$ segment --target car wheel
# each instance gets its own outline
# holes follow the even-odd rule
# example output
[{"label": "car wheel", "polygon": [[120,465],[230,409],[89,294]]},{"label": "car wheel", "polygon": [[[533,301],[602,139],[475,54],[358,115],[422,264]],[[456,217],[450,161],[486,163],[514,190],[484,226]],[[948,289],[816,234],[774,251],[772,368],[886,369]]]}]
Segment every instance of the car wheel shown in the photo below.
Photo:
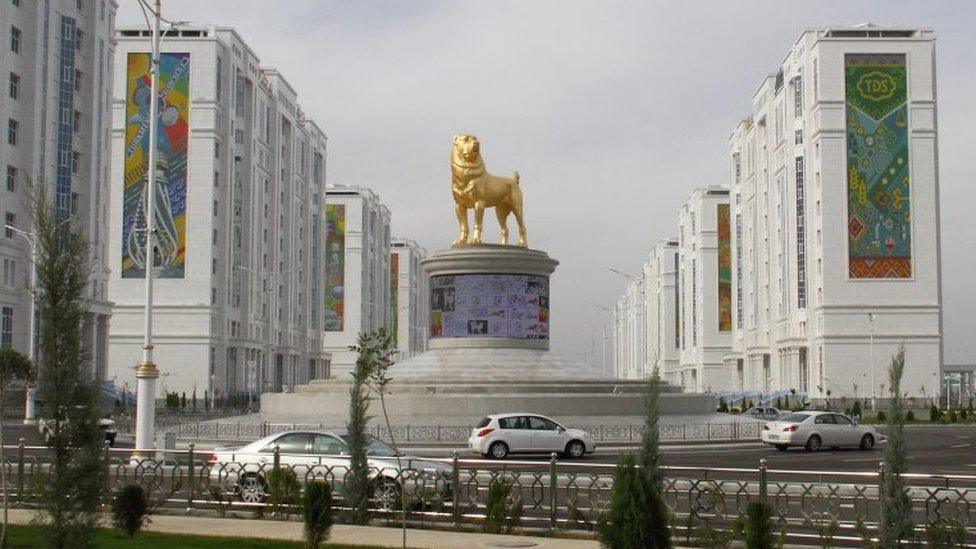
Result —
[{"label": "car wheel", "polygon": [[238,498],[245,503],[263,503],[267,495],[265,483],[258,475],[251,474],[242,478],[237,485]]},{"label": "car wheel", "polygon": [[776,444],[775,446],[777,450],[781,451],[785,451],[788,449],[788,445],[786,444]]},{"label": "car wheel", "polygon": [[805,446],[806,451],[810,452],[814,452],[818,451],[821,447],[822,442],[821,438],[817,435],[812,435],[808,440]]},{"label": "car wheel", "polygon": [[585,447],[584,443],[580,441],[575,440],[569,442],[566,447],[564,453],[566,457],[574,459],[578,459],[583,457],[585,453]]},{"label": "car wheel", "polygon": [[377,509],[384,511],[391,511],[400,509],[401,498],[399,485],[395,480],[387,478],[379,481],[373,491],[373,497],[376,502]]},{"label": "car wheel", "polygon": [[862,438],[860,442],[859,448],[862,450],[869,450],[873,449],[875,442],[874,437],[870,434],[865,434]]},{"label": "car wheel", "polygon": [[503,459],[509,454],[509,449],[507,445],[503,442],[494,442],[489,448],[489,454],[492,458],[497,459]]}]

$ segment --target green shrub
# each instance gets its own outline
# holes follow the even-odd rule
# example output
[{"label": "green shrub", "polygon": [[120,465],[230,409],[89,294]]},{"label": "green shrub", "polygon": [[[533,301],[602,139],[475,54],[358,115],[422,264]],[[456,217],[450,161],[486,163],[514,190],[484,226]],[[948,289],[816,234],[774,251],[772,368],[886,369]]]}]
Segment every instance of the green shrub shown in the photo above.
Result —
[{"label": "green shrub", "polygon": [[955,519],[943,517],[929,523],[926,528],[930,546],[939,548],[946,547],[961,547],[965,546],[967,539],[967,531],[965,523]]},{"label": "green shrub", "polygon": [[884,411],[882,410],[878,411],[876,419],[878,423],[882,423],[886,421],[887,417]]},{"label": "green shrub", "polygon": [[268,490],[267,499],[273,510],[276,512],[280,510],[285,506],[297,504],[301,488],[295,471],[289,468],[274,468],[267,476],[267,484]]},{"label": "green shrub", "polygon": [[967,420],[969,416],[968,412],[966,408],[961,408],[959,411],[959,417],[962,421],[966,421]]},{"label": "green shrub", "polygon": [[722,413],[727,413],[729,412],[729,408],[724,398],[725,397],[720,397],[719,406],[718,404],[717,412]]},{"label": "green shrub", "polygon": [[955,409],[950,409],[948,415],[948,420],[950,423],[954,423],[958,422],[958,417],[957,413]]},{"label": "green shrub", "polygon": [[746,518],[744,526],[743,539],[747,548],[752,549],[771,549],[777,545],[773,531],[772,508],[769,504],[765,504],[760,502],[750,502],[747,507]]},{"label": "green shrub", "polygon": [[664,523],[658,524],[660,516],[667,516],[667,510],[658,508],[665,503],[659,498],[653,497],[654,491],[652,480],[637,467],[633,455],[624,454],[620,456],[614,479],[608,510],[599,520],[598,531],[602,544],[609,549],[651,549],[671,547],[670,532]]},{"label": "green shrub", "polygon": [[929,414],[930,418],[929,418],[931,422],[936,422],[940,420],[942,413],[940,409],[934,404],[931,404]]},{"label": "green shrub", "polygon": [[905,421],[909,423],[914,423],[916,420],[915,414],[914,414],[913,410],[908,410],[905,417]]},{"label": "green shrub", "polygon": [[131,539],[148,521],[149,501],[142,486],[135,484],[129,484],[120,489],[116,494],[112,502],[111,512],[113,525],[124,532]]},{"label": "green shrub", "polygon": [[513,480],[501,477],[496,477],[490,482],[488,495],[485,506],[485,516],[484,531],[490,533],[509,533],[520,524],[522,515],[522,501]]},{"label": "green shrub", "polygon": [[318,548],[322,542],[327,540],[333,523],[332,488],[328,482],[321,480],[315,480],[306,484],[302,502],[302,508],[304,524],[304,534],[307,548],[312,549]]},{"label": "green shrub", "polygon": [[862,413],[862,409],[860,401],[855,401],[851,409],[851,415],[855,417],[861,417]]}]

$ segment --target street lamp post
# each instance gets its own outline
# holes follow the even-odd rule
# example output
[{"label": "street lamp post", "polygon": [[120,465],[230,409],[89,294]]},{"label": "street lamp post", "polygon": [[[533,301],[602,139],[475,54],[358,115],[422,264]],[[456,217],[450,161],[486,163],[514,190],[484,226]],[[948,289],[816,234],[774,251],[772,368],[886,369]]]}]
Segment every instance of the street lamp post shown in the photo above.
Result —
[{"label": "street lamp post", "polygon": [[873,312],[868,314],[870,328],[869,343],[869,355],[871,378],[871,403],[872,410],[877,410],[876,393],[877,386],[876,382],[875,373],[874,354],[873,350],[874,346],[874,322],[875,316]]},{"label": "street lamp post", "polygon": [[153,15],[151,43],[149,119],[148,127],[149,141],[147,176],[143,190],[146,194],[145,225],[145,250],[144,254],[145,280],[145,327],[143,353],[143,359],[136,369],[137,395],[135,454],[141,456],[141,451],[153,448],[156,390],[159,372],[153,360],[153,281],[155,265],[155,207],[157,128],[159,61],[160,55],[160,29],[161,11],[160,0],[156,0]]},{"label": "street lamp post", "polygon": [[[607,322],[606,318],[602,324],[602,342],[601,365],[601,371],[604,376],[608,376],[607,367],[607,343],[608,339],[607,330]],[[606,307],[595,304],[590,304],[595,308],[599,310],[610,317],[610,310]]]},{"label": "street lamp post", "polygon": [[[6,229],[20,235],[27,241],[30,247],[30,292],[28,321],[29,325],[29,342],[28,357],[31,363],[32,367],[36,369],[35,361],[36,333],[35,325],[36,321],[36,279],[37,241],[36,234],[19,229],[10,224],[6,224]],[[27,383],[25,393],[25,409],[24,424],[36,424],[36,387],[33,381]]]}]

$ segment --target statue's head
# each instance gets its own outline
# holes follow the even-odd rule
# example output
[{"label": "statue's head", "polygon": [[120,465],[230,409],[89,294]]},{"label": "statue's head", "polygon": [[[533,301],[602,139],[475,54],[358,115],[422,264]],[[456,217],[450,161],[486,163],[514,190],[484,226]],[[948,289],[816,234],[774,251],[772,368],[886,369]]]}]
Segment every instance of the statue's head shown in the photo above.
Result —
[{"label": "statue's head", "polygon": [[456,134],[453,138],[453,146],[455,151],[466,161],[476,161],[480,156],[480,142],[476,136],[468,134]]}]

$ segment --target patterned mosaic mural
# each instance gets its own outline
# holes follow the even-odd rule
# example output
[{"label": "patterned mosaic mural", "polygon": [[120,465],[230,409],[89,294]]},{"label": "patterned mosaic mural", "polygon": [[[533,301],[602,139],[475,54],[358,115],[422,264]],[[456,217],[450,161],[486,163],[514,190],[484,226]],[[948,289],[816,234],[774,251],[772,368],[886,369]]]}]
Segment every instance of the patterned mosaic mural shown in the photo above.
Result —
[{"label": "patterned mosaic mural", "polygon": [[846,103],[849,278],[908,278],[912,276],[911,251],[911,233],[906,60],[902,54],[846,54],[845,59]]},{"label": "patterned mosaic mural", "polygon": [[[187,161],[190,57],[189,53],[162,53],[160,57],[158,91],[157,170],[153,187],[155,193],[154,216],[156,239],[155,276],[159,278],[183,278],[185,274],[187,182]],[[125,114],[124,189],[122,211],[122,278],[141,278],[145,277],[146,255],[145,236],[147,195],[146,191],[149,145],[150,78],[148,53],[129,53],[127,59],[126,103]]]},{"label": "patterned mosaic mural", "polygon": [[326,271],[324,332],[341,332],[344,328],[344,270],[345,248],[345,205],[339,204],[326,204]]},{"label": "patterned mosaic mural", "polygon": [[730,206],[726,204],[718,204],[717,210],[718,256],[718,324],[720,332],[728,332],[732,330],[732,272],[731,249]]}]

